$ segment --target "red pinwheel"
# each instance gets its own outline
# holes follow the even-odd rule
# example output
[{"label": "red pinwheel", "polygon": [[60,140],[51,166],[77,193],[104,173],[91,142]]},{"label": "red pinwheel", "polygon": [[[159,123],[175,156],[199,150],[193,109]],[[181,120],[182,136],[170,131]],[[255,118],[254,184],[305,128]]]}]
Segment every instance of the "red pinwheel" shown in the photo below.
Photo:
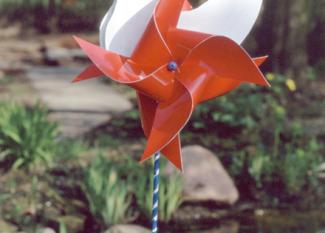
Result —
[{"label": "red pinwheel", "polygon": [[[80,81],[103,75],[119,83],[127,85],[137,90],[138,101],[144,133],[148,141],[141,160],[144,161],[160,150],[177,168],[182,169],[180,138],[180,132],[186,124],[195,108],[199,104],[232,91],[243,83],[251,83],[265,86],[269,85],[258,67],[267,57],[261,57],[252,59],[239,44],[246,36],[254,23],[260,8],[261,0],[249,0],[241,1],[229,0],[209,1],[197,9],[191,10],[190,4],[184,0],[116,0],[101,24],[101,43],[103,48],[74,37],[93,63],[73,81]],[[229,22],[219,21],[229,9],[236,12],[235,19],[229,17]],[[212,14],[210,10],[214,10],[212,19],[207,17]],[[210,24],[216,24],[217,29]],[[232,26],[237,28],[232,30]],[[238,32],[238,27],[242,27]]]}]

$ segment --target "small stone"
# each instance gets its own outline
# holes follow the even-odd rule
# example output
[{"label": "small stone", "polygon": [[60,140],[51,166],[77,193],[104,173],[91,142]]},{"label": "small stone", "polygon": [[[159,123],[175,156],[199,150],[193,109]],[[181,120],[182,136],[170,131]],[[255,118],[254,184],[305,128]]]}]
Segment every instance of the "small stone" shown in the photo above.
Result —
[{"label": "small stone", "polygon": [[255,215],[261,217],[265,215],[265,211],[261,209],[257,209],[256,211],[255,209]]},{"label": "small stone", "polygon": [[325,163],[324,163],[320,165],[318,169],[318,178],[321,180],[325,180]]},{"label": "small stone", "polygon": [[105,233],[149,233],[152,232],[148,229],[144,228],[140,226],[134,225],[116,225],[104,232]]},{"label": "small stone", "polygon": [[56,233],[56,231],[51,228],[43,228],[41,229],[40,229],[36,232],[39,233]]}]

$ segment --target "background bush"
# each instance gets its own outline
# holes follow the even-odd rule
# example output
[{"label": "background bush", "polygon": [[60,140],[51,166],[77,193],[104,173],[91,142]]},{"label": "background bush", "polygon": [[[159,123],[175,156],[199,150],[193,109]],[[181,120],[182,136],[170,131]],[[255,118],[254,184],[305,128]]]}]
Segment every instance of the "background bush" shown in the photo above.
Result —
[{"label": "background bush", "polygon": [[284,76],[269,73],[267,77],[271,82],[272,88],[255,87],[250,85],[246,85],[227,95],[209,102],[198,107],[198,111],[196,111],[189,127],[191,131],[197,133],[188,135],[189,141],[198,140],[203,144],[215,149],[232,175],[234,176],[242,194],[242,198],[259,200],[266,205],[270,205],[297,201],[303,199],[309,201],[308,197],[319,188],[316,169],[325,160],[321,153],[322,147],[318,141],[304,134],[305,130],[299,121],[291,120],[297,117],[297,112],[288,104],[295,101],[296,95],[299,91],[294,81]]}]

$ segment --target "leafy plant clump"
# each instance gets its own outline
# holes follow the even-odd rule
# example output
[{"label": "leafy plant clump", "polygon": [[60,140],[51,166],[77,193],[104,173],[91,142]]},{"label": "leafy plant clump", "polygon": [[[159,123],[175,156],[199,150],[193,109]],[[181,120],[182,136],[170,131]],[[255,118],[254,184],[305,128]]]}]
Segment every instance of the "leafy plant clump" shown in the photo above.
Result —
[{"label": "leafy plant clump", "polygon": [[[148,220],[152,219],[150,213],[152,205],[152,196],[150,195],[152,186],[152,176],[151,171],[152,167],[150,166],[144,168],[135,161],[127,157],[106,159],[102,156],[97,156],[92,162],[90,166],[85,169],[85,177],[82,185],[82,189],[86,196],[89,203],[91,213],[107,227],[112,225],[133,221],[139,214],[140,209],[142,216],[146,216]],[[160,220],[168,222],[181,203],[181,196],[182,184],[179,177],[162,175],[160,186]]]},{"label": "leafy plant clump", "polygon": [[318,184],[316,169],[324,160],[321,155],[321,148],[317,140],[309,138],[304,135],[304,130],[300,122],[293,120],[297,113],[287,103],[295,102],[295,94],[298,90],[294,80],[281,75],[268,74],[267,78],[273,83],[271,88],[243,86],[236,91],[200,106],[193,119],[190,128],[199,135],[202,131],[205,136],[201,142],[207,146],[217,148],[219,155],[230,172],[234,176],[244,198],[257,200],[266,205],[278,205],[303,199],[317,192]]},{"label": "leafy plant clump", "polygon": [[122,179],[119,175],[118,167],[114,167],[115,163],[106,161],[103,157],[97,157],[92,163],[90,167],[85,169],[84,180],[82,187],[90,206],[90,210],[94,216],[104,222],[105,226],[108,226],[126,221],[130,215],[131,196],[128,191],[128,185],[127,181]]},{"label": "leafy plant clump", "polygon": [[48,113],[44,107],[38,104],[32,108],[28,108],[20,105],[14,104],[2,103],[0,106],[0,159],[2,163],[9,164],[12,169],[22,168],[23,167],[29,169],[37,165],[42,164],[48,166],[52,165],[56,144],[56,137],[58,136],[57,125],[51,122],[47,119]]}]

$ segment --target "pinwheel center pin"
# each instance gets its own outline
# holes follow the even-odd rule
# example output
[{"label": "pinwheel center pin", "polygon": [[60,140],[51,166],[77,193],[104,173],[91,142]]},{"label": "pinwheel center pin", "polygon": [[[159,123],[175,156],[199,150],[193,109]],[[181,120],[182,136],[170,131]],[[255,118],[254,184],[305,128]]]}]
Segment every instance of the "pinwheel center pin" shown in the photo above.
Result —
[{"label": "pinwheel center pin", "polygon": [[168,71],[173,72],[177,70],[178,69],[178,65],[176,61],[170,61],[167,66]]}]

